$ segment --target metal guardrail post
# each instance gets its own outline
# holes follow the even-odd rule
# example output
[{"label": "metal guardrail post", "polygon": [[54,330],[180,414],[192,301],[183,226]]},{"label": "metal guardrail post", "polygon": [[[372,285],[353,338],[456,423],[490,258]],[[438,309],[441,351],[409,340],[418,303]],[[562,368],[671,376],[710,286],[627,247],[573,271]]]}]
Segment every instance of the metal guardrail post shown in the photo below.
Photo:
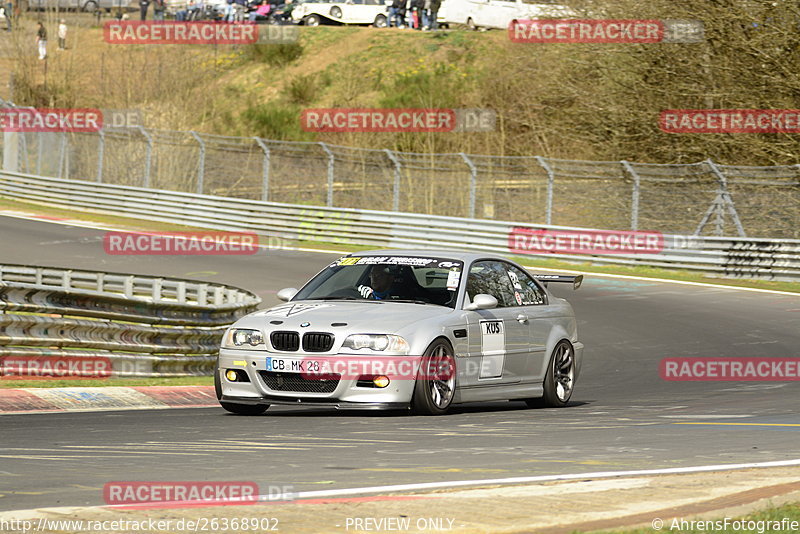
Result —
[{"label": "metal guardrail post", "polygon": [[321,142],[319,144],[328,156],[327,187],[327,194],[326,207],[333,207],[333,196],[334,174],[335,157],[325,143]]},{"label": "metal guardrail post", "polygon": [[200,152],[198,164],[198,175],[197,180],[196,191],[199,195],[204,193],[204,182],[205,160],[205,143],[199,135],[194,131],[190,131],[190,133],[198,143],[200,147]]},{"label": "metal guardrail post", "polygon": [[146,154],[144,183],[143,187],[150,188],[151,163],[152,155],[152,151],[153,143],[151,135],[141,125],[137,128],[145,138],[147,142]]},{"label": "metal guardrail post", "polygon": [[705,162],[718,179],[720,189],[719,193],[722,203],[718,208],[717,217],[717,235],[723,235],[724,211],[726,208],[736,227],[740,237],[746,237],[746,235],[731,197],[727,189],[727,177],[709,157]]},{"label": "metal guardrail post", "polygon": [[400,201],[401,168],[399,160],[393,152],[388,149],[384,149],[384,150],[388,157],[394,164],[393,200],[392,205],[392,211],[399,211]]},{"label": "metal guardrail post", "polygon": [[639,201],[640,195],[640,177],[628,161],[622,160],[621,162],[623,169],[631,175],[633,179],[632,201],[631,208],[631,230],[634,231],[638,230]]},{"label": "metal guardrail post", "polygon": [[98,160],[96,182],[101,184],[103,180],[103,172],[105,137],[105,133],[103,129],[99,129],[98,132]]},{"label": "metal guardrail post", "polygon": [[553,170],[541,156],[536,156],[535,158],[538,163],[544,169],[548,176],[547,200],[546,203],[546,224],[552,224],[553,199],[554,189],[554,178],[555,178]]},{"label": "metal guardrail post", "polygon": [[470,183],[468,216],[471,218],[475,218],[476,202],[477,173],[476,168],[472,161],[468,158],[466,154],[463,152],[459,154],[470,169],[471,178]]},{"label": "metal guardrail post", "polygon": [[270,149],[257,135],[254,139],[264,153],[264,157],[262,167],[262,190],[261,201],[269,201],[269,184],[270,162]]}]

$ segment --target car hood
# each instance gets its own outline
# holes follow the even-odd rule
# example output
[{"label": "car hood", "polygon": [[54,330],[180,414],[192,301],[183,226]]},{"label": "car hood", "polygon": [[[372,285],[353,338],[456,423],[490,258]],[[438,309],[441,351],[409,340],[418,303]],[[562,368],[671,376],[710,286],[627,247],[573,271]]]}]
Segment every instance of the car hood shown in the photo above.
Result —
[{"label": "car hood", "polygon": [[350,333],[396,333],[414,323],[435,318],[440,318],[455,312],[452,308],[434,305],[375,301],[326,301],[308,300],[287,303],[253,313],[237,321],[236,326],[242,328],[258,328],[266,331],[279,330],[308,329],[308,331],[339,331]]}]

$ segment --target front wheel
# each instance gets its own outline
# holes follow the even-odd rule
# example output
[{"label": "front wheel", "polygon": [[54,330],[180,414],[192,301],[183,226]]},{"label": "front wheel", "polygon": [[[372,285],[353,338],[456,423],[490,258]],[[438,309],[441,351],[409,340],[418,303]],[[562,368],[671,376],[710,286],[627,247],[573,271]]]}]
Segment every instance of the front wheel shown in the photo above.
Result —
[{"label": "front wheel", "polygon": [[89,13],[95,13],[98,9],[98,4],[93,0],[88,0],[83,6],[83,11]]},{"label": "front wheel", "polygon": [[529,399],[525,402],[531,407],[564,407],[570,399],[573,391],[575,379],[575,364],[574,347],[566,340],[561,340],[554,349],[548,367],[543,385],[544,396],[539,399]]},{"label": "front wheel", "polygon": [[306,16],[303,20],[305,26],[315,27],[320,25],[320,17],[317,15],[314,14]]},{"label": "front wheel", "polygon": [[468,29],[472,31],[476,31],[478,28],[477,26],[474,22],[472,18],[468,18],[467,21],[467,25]]},{"label": "front wheel", "polygon": [[432,343],[424,353],[419,374],[417,378],[411,403],[412,410],[415,414],[424,415],[444,415],[448,410],[454,397],[456,382],[456,370],[454,352],[449,342],[443,339],[438,339]]}]

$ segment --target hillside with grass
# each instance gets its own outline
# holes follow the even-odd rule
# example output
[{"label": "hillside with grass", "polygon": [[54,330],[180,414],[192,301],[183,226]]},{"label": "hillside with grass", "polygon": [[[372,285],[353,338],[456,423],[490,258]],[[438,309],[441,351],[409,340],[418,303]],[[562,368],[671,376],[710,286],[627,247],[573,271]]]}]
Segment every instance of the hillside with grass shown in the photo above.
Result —
[{"label": "hillside with grass", "polygon": [[[800,13],[792,3],[721,1],[715,2],[621,0],[610,5],[576,1],[576,7],[612,18],[694,19],[704,21],[706,42],[691,44],[514,44],[504,31],[471,32],[463,28],[431,33],[363,27],[301,27],[299,43],[284,45],[219,46],[209,45],[110,45],[103,42],[102,27],[86,14],[72,14],[70,51],[51,53],[46,72],[33,53],[33,20],[29,14],[25,31],[0,36],[1,67],[13,74],[13,85],[0,93],[21,105],[142,110],[148,128],[194,130],[217,134],[308,141],[422,152],[461,152],[512,155],[531,154],[573,159],[627,160],[672,163],[712,159],[729,164],[795,164],[798,147],[796,134],[667,134],[658,129],[659,111],[679,108],[796,108],[800,97]],[[319,107],[412,107],[491,108],[498,113],[495,133],[311,133],[301,130],[299,118],[302,109]],[[47,14],[54,30],[54,14]]]}]

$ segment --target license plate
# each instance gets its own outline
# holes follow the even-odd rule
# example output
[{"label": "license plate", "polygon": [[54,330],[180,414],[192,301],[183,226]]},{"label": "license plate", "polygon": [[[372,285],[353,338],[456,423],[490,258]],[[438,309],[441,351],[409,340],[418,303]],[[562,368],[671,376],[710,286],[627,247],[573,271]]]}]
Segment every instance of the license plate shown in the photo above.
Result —
[{"label": "license plate", "polygon": [[307,359],[271,357],[266,359],[266,370],[269,371],[295,373],[319,373],[323,366],[323,362]]}]

